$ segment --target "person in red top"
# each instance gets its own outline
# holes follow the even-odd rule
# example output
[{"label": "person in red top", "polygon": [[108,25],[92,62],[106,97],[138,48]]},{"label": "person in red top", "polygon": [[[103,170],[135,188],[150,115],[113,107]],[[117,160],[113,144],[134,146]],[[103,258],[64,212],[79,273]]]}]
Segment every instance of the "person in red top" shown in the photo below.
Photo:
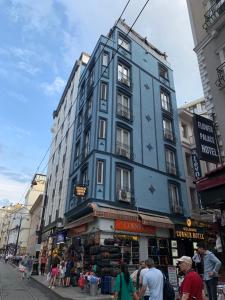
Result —
[{"label": "person in red top", "polygon": [[185,276],[183,281],[180,287],[180,299],[183,300],[205,300],[205,294],[204,290],[203,281],[199,274],[192,269],[192,261],[191,257],[187,256],[182,256],[182,257],[178,259],[178,261],[179,267],[181,272],[185,273]]}]

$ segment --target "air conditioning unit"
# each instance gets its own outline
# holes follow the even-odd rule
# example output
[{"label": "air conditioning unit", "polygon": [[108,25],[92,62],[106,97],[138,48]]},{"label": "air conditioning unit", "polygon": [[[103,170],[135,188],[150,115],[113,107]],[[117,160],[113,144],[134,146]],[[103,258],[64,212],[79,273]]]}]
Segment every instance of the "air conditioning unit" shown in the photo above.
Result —
[{"label": "air conditioning unit", "polygon": [[119,201],[128,202],[132,201],[131,200],[131,193],[122,189],[119,190],[119,196],[118,194],[119,198]]},{"label": "air conditioning unit", "polygon": [[117,154],[125,157],[129,158],[129,153],[126,149],[119,147],[117,150]]},{"label": "air conditioning unit", "polygon": [[126,118],[129,119],[130,119],[130,115],[129,111],[123,110],[121,110],[121,116]]}]

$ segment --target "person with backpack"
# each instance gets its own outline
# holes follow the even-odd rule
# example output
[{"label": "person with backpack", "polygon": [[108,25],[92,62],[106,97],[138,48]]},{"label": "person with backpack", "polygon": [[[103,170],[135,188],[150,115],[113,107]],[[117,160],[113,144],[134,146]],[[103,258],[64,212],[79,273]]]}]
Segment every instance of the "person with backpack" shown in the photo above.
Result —
[{"label": "person with backpack", "polygon": [[120,274],[117,275],[114,291],[115,291],[115,299],[118,300],[129,300],[136,299],[138,300],[138,297],[135,291],[132,280],[129,273],[127,264],[123,263],[121,265],[121,270]]},{"label": "person with backpack", "polygon": [[210,300],[217,300],[217,293],[218,273],[222,264],[221,262],[211,251],[207,250],[206,244],[203,242],[198,242],[197,245],[198,252],[202,255],[203,258],[204,270],[203,278],[205,282],[209,299]]},{"label": "person with backpack", "polygon": [[163,300],[163,294],[164,278],[162,272],[154,267],[154,260],[150,258],[147,261],[146,259],[146,264],[149,269],[144,275],[143,277],[142,286],[139,296],[140,299],[145,293],[148,286],[149,292],[149,300]]},{"label": "person with backpack", "polygon": [[188,256],[182,256],[181,258],[177,259],[179,268],[181,272],[185,273],[184,279],[180,287],[180,299],[183,300],[193,300],[191,299],[200,300],[205,300],[205,295],[203,281],[199,274],[192,269],[192,258]]}]

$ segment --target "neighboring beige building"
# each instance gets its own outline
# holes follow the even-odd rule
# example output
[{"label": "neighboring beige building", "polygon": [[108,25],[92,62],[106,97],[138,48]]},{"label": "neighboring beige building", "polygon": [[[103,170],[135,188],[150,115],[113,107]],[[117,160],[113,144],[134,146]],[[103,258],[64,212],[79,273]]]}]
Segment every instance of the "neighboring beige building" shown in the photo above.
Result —
[{"label": "neighboring beige building", "polygon": [[194,50],[197,55],[203,88],[207,111],[210,118],[214,119],[217,130],[217,134],[219,142],[221,156],[223,161],[225,160],[225,120],[224,116],[225,112],[225,0],[187,0],[187,2],[195,47]]},{"label": "neighboring beige building", "polygon": [[4,207],[0,208],[0,251],[3,253],[7,252],[9,248],[13,247],[13,245],[11,242],[10,236],[12,236],[12,232],[16,231],[11,229],[15,228],[14,227],[13,223],[14,219],[13,220],[15,212],[21,209],[22,205],[20,204],[14,204],[16,205],[11,205]]},{"label": "neighboring beige building", "polygon": [[30,210],[30,219],[31,217],[30,224],[30,228],[28,240],[27,251],[30,255],[35,256],[37,251],[38,253],[40,250],[40,226],[42,214],[43,202],[43,194],[40,194],[33,205]]},{"label": "neighboring beige building", "polygon": [[[201,209],[201,204],[197,195],[196,186],[194,182],[196,179],[194,173],[191,150],[195,148],[194,134],[193,129],[193,113],[201,115],[207,118],[207,112],[205,106],[205,101],[203,97],[194,101],[185,104],[179,108],[179,120],[180,134],[182,146],[183,155],[184,163],[186,178],[187,191],[190,209],[191,213],[191,217],[196,220],[208,220],[212,221],[213,211],[211,215],[208,212],[204,214],[204,213]],[[214,164],[203,161],[200,161],[202,177],[206,173],[215,168]]]}]

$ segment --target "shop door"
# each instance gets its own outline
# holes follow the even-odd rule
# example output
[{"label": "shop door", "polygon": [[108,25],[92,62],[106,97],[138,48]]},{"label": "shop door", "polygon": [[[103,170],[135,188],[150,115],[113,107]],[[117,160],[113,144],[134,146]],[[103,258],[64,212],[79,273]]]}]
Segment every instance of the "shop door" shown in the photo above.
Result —
[{"label": "shop door", "polygon": [[183,255],[192,257],[194,255],[193,242],[194,241],[187,239],[183,239],[185,240],[179,240],[178,243],[178,253],[179,257],[183,256],[185,256]]}]

